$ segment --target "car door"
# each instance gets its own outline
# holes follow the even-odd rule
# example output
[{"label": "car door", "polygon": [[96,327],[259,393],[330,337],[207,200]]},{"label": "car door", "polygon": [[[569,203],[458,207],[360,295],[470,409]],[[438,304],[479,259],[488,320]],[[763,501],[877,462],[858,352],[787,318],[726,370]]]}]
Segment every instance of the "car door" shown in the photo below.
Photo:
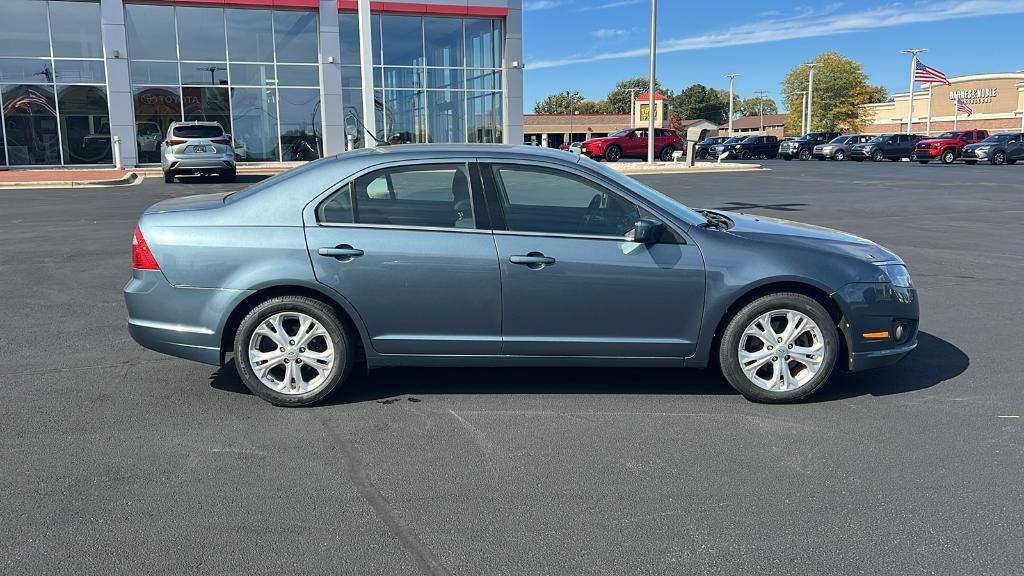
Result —
[{"label": "car door", "polygon": [[1007,159],[1014,160],[1024,160],[1024,133],[1013,135],[1007,143]]},{"label": "car door", "polygon": [[639,217],[649,214],[609,183],[566,166],[503,162],[481,165],[489,205],[496,208],[494,235],[502,281],[502,351],[503,355],[613,357],[685,357],[694,354],[704,302],[705,276],[703,260],[698,248],[678,231],[667,229],[660,242],[644,245],[625,239]]},{"label": "car door", "polygon": [[633,157],[646,157],[647,151],[647,143],[646,130],[640,129],[636,129],[626,138],[625,143],[624,154]]},{"label": "car door", "polygon": [[500,278],[492,236],[479,185],[472,185],[470,175],[477,172],[471,162],[445,160],[388,166],[375,169],[345,183],[316,205],[311,205],[304,214],[308,251],[317,280],[330,287],[351,303],[367,328],[372,348],[380,354],[492,355],[500,353]]}]

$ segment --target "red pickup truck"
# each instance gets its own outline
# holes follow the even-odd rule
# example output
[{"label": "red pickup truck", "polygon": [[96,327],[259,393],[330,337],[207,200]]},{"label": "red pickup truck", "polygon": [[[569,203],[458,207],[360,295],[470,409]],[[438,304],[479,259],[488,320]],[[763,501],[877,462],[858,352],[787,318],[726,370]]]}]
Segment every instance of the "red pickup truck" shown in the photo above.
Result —
[{"label": "red pickup truck", "polygon": [[[646,128],[626,128],[602,138],[596,138],[582,142],[581,153],[595,160],[603,159],[609,162],[615,162],[622,158],[646,158],[648,142]],[[663,161],[671,161],[673,152],[677,150],[685,150],[685,143],[675,130],[665,129],[655,129],[655,156]]]},{"label": "red pickup truck", "polygon": [[929,138],[918,141],[915,147],[913,159],[924,165],[936,158],[940,159],[943,164],[950,164],[960,157],[965,146],[983,140],[988,137],[988,132],[984,130],[964,130],[960,131],[950,131],[933,138]]}]

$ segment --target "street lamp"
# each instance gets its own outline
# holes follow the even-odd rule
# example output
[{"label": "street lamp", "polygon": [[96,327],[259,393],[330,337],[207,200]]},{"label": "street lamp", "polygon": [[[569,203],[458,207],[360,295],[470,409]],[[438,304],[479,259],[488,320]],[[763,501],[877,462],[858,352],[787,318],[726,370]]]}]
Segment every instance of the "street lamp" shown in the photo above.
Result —
[{"label": "street lamp", "polygon": [[579,91],[573,92],[566,91],[565,94],[567,98],[568,102],[569,120],[569,128],[570,128],[568,140],[567,145],[570,145],[572,143],[573,133],[573,105],[574,99],[579,97]]},{"label": "street lamp", "polygon": [[805,134],[812,130],[813,100],[813,90],[814,68],[821,64],[812,62],[810,63],[806,63],[803,65],[809,68],[809,73],[808,88],[806,98],[806,123]]},{"label": "street lamp", "polygon": [[210,84],[215,86],[215,72],[222,70],[227,70],[223,67],[213,66],[208,67],[198,67],[195,69],[202,71],[209,72],[211,76],[211,80]]},{"label": "street lamp", "polygon": [[[1021,132],[1024,133],[1024,108],[1022,108],[1021,125]],[[1020,70],[1017,70],[1016,73],[1024,73],[1024,69]]]},{"label": "street lamp", "polygon": [[733,87],[735,78],[742,75],[737,73],[734,73],[723,76],[729,79],[729,108],[728,129],[728,133],[731,138],[733,135],[733,127],[734,105],[734,96]]},{"label": "street lamp", "polygon": [[927,51],[927,49],[918,49],[907,49],[901,50],[901,53],[906,54],[911,54],[912,56],[910,71],[910,77],[908,105],[908,113],[907,134],[912,134],[913,112],[914,88],[914,80],[918,55],[920,53]]},{"label": "street lamp", "polygon": [[655,111],[655,74],[656,52],[656,24],[657,0],[651,0],[651,18],[650,41],[649,104],[648,123],[648,163],[653,164],[655,152],[655,123],[654,119]]}]

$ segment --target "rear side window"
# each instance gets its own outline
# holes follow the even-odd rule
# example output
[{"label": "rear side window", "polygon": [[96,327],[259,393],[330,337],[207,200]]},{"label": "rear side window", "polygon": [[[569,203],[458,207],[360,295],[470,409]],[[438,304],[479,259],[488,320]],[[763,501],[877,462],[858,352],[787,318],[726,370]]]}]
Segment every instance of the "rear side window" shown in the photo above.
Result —
[{"label": "rear side window", "polygon": [[475,228],[468,174],[465,164],[433,164],[390,168],[365,175],[339,190],[318,207],[317,218],[322,223],[357,223],[391,225],[408,227]]},{"label": "rear side window", "polygon": [[639,217],[638,208],[616,194],[588,180],[563,171],[527,166],[500,165],[493,168],[509,231],[622,237],[633,228]]},{"label": "rear side window", "polygon": [[174,128],[173,132],[173,136],[179,138],[184,138],[188,139],[195,138],[209,139],[222,137],[224,133],[222,129],[216,126],[198,125],[193,126],[179,126]]}]

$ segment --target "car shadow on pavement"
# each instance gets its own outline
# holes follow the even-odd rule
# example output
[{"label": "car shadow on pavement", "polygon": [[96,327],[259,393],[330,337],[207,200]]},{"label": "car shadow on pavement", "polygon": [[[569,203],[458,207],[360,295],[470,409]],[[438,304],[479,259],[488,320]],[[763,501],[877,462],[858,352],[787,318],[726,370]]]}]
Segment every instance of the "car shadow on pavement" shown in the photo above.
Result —
[{"label": "car shadow on pavement", "polygon": [[[370,401],[389,402],[397,398],[418,395],[461,394],[662,395],[733,395],[737,394],[714,367],[704,370],[664,368],[386,368],[367,373],[365,365],[356,365],[351,380],[344,389],[326,400],[323,405],[357,403]],[[969,365],[969,357],[953,344],[922,331],[917,349],[897,365],[856,373],[838,373],[809,401],[826,402],[866,395],[881,396],[905,393],[929,388],[963,373]],[[210,385],[216,389],[243,394],[251,394],[241,381],[233,359],[211,375]]]}]

